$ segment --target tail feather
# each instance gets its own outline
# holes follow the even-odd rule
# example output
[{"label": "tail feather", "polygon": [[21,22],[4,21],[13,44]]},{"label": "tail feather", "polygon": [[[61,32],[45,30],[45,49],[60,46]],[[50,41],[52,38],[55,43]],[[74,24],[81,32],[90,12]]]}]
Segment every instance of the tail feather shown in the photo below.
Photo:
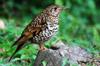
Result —
[{"label": "tail feather", "polygon": [[21,37],[16,40],[18,41],[15,41],[13,45],[10,47],[12,47],[19,43],[19,42],[23,37],[22,35]]},{"label": "tail feather", "polygon": [[10,62],[14,55],[23,47],[25,43],[28,39],[27,37],[23,36],[21,36],[12,46],[13,48],[13,46],[18,44],[18,45],[15,51],[10,58],[9,61]]},{"label": "tail feather", "polygon": [[24,44],[19,44],[21,45],[18,45],[15,51],[10,58],[9,61],[10,62],[14,55],[22,48]]}]

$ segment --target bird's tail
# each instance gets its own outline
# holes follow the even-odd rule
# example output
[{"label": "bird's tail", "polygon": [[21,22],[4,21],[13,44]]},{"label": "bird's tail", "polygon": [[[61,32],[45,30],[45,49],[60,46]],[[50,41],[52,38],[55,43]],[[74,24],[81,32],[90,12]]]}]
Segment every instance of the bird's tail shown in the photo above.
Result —
[{"label": "bird's tail", "polygon": [[9,61],[11,61],[11,60],[16,53],[23,47],[25,43],[28,39],[26,36],[22,36],[10,47],[16,46],[14,45],[18,45],[15,51],[10,58]]}]

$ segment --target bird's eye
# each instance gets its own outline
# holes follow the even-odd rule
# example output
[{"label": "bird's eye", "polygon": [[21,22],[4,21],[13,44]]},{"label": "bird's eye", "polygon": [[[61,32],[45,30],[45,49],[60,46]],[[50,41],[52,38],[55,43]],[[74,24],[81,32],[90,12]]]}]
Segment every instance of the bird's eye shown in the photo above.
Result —
[{"label": "bird's eye", "polygon": [[54,10],[57,10],[57,7],[55,7]]}]

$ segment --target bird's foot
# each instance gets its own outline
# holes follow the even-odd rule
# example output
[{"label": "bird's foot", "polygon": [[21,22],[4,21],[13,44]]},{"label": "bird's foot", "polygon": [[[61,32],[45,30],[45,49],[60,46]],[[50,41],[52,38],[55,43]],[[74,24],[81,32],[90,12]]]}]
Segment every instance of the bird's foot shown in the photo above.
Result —
[{"label": "bird's foot", "polygon": [[42,42],[41,44],[40,42],[39,47],[39,51],[46,51],[47,49]]},{"label": "bird's foot", "polygon": [[48,49],[46,47],[42,47],[38,50],[41,51],[46,51]]}]

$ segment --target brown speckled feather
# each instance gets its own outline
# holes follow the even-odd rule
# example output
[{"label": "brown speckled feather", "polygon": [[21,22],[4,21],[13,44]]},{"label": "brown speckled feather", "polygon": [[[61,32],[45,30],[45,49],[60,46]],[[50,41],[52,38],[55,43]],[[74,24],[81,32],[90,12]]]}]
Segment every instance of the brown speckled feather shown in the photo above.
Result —
[{"label": "brown speckled feather", "polygon": [[[17,45],[17,47],[14,53],[12,55],[10,58],[9,61],[12,59],[12,57],[24,46],[25,42],[27,42],[30,38],[34,37],[35,35],[38,35],[40,33],[40,31],[42,31],[42,29],[44,29],[46,26],[44,25],[45,24],[45,20],[42,19],[42,23],[40,19],[43,18],[43,14],[42,17],[38,16],[36,17],[36,19],[35,19],[36,21],[33,21],[24,30],[20,38],[18,38],[18,40],[11,47],[13,47],[14,45]],[[36,22],[37,21],[37,22]]]},{"label": "brown speckled feather", "polygon": [[22,48],[27,41],[31,41],[33,43],[37,43],[39,45],[40,49],[40,50],[44,50],[45,49],[44,44],[44,42],[48,40],[53,36],[55,35],[55,34],[58,30],[58,21],[59,13],[61,12],[62,8],[57,5],[52,5],[48,7],[34,19],[33,19],[29,25],[27,25],[27,26],[22,33],[20,38],[12,45],[12,47],[16,45],[17,45],[17,47],[15,51],[12,55],[9,60],[9,62],[16,53],[17,52]]}]

